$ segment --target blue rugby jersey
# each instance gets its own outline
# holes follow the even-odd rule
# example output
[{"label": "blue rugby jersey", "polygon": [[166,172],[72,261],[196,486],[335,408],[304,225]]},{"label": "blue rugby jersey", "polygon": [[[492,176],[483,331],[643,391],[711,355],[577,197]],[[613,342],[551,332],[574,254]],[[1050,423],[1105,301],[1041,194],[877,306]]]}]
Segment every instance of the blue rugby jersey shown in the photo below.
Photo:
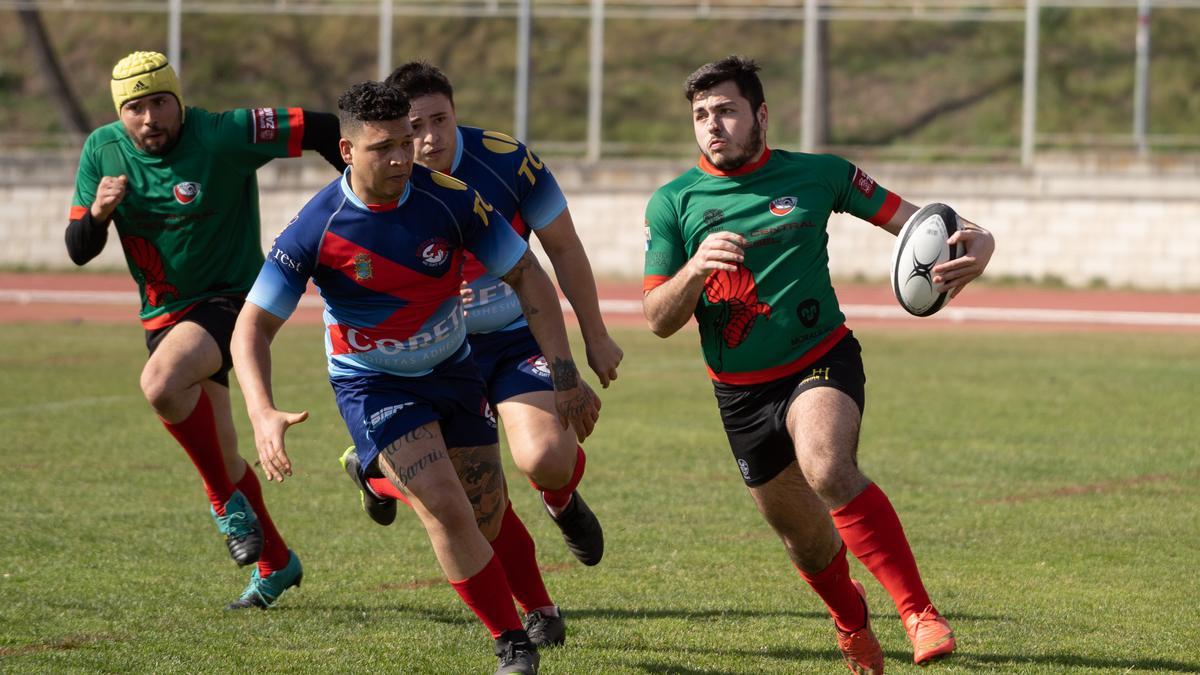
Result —
[{"label": "blue rugby jersey", "polygon": [[311,277],[324,299],[325,344],[331,376],[379,372],[411,377],[425,374],[438,364],[454,356],[464,344],[466,332],[459,291],[463,258],[468,248],[494,276],[508,273],[527,249],[527,242],[473,189],[458,180],[414,164],[411,180],[397,203],[367,206],[353,192],[349,183],[350,169],[315,195],[274,242],[247,300],[284,320],[292,314]]},{"label": "blue rugby jersey", "polygon": [[[504,134],[460,125],[457,129],[457,150],[449,172],[477,190],[510,222],[514,230],[527,241],[531,231],[545,228],[567,208],[566,201],[553,175],[541,160],[522,143]],[[473,300],[467,304],[467,330],[472,334],[517,328],[526,325],[519,303],[512,289],[469,253],[464,268],[464,276],[473,291]]]}]

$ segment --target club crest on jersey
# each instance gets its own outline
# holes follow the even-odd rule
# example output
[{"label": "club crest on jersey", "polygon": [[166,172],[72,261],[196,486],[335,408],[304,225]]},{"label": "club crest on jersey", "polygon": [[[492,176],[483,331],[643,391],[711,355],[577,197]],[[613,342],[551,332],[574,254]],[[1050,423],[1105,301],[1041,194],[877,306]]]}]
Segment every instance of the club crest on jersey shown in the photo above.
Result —
[{"label": "club crest on jersey", "polygon": [[855,188],[867,198],[871,198],[877,185],[874,179],[860,169],[855,167],[852,179],[852,183]]},{"label": "club crest on jersey", "polygon": [[370,280],[373,276],[373,266],[371,257],[366,253],[360,252],[354,256],[353,261],[355,272],[355,276],[356,280],[361,281]]},{"label": "club crest on jersey", "polygon": [[785,216],[793,211],[798,202],[797,198],[793,196],[788,196],[775,199],[769,203],[769,210],[773,215],[781,217]]},{"label": "club crest on jersey", "polygon": [[184,181],[174,186],[173,191],[174,198],[181,204],[189,204],[194,201],[200,192],[201,187],[200,183]]},{"label": "club crest on jersey", "polygon": [[445,239],[437,238],[421,243],[419,255],[424,265],[431,268],[441,266],[449,257],[449,244]]}]

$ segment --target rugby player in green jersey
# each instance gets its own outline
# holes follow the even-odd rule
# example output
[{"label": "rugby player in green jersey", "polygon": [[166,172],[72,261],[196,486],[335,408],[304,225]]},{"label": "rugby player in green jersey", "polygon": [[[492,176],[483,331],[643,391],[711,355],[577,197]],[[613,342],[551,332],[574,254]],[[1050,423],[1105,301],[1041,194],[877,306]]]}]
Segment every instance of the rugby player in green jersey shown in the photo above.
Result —
[{"label": "rugby player in green jersey", "polygon": [[[919,665],[955,650],[954,632],[929,599],[900,522],[887,496],[857,467],[857,447],[866,385],[859,344],[847,327],[829,276],[826,226],[831,212],[848,212],[895,235],[917,207],[885,189],[841,157],[788,152],[767,148],[768,113],[755,62],[733,55],[697,69],[685,83],[695,135],[702,154],[697,166],[656,191],[646,209],[644,313],[654,333],[665,338],[696,317],[702,348],[733,455],[758,509],[782,540],[793,564],[826,604],[835,622],[838,647],[852,673],[883,673],[883,654],[870,626],[863,586],[848,575],[847,548],[879,581],[895,602]],[[967,222],[948,242],[965,246],[962,257],[933,268],[934,281],[950,288],[952,297],[984,271],[995,247],[990,232]]]},{"label": "rugby player in green jersey", "polygon": [[140,388],[165,427],[184,449],[202,477],[212,515],[234,561],[241,565],[258,563],[244,592],[229,608],[270,607],[286,589],[301,582],[302,566],[276,529],[264,504],[259,479],[238,453],[228,386],[230,336],[239,310],[262,265],[256,170],[274,158],[296,156],[304,149],[316,149],[340,171],[344,166],[338,151],[338,121],[334,115],[291,108],[264,108],[216,113],[183,105],[180,83],[168,60],[158,52],[134,52],[115,64],[110,88],[119,120],[95,130],[84,142],[65,241],[71,259],[81,266],[104,250],[110,225],[115,226],[128,266],[141,292],[141,318],[150,355],[141,373]]}]

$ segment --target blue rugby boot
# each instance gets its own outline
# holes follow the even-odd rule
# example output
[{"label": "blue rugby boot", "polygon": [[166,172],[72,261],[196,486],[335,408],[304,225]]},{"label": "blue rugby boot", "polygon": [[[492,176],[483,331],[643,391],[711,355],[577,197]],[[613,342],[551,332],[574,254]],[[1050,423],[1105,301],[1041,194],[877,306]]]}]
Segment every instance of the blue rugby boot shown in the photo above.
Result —
[{"label": "blue rugby boot", "polygon": [[249,584],[238,600],[228,605],[226,609],[235,610],[256,607],[264,610],[274,605],[284,591],[293,586],[300,587],[303,576],[303,570],[299,559],[293,551],[289,550],[289,562],[285,568],[273,572],[266,577],[262,577],[257,567],[253,572]]},{"label": "blue rugby boot", "polygon": [[240,491],[235,491],[224,506],[225,516],[218,516],[210,505],[210,512],[221,534],[225,535],[225,539],[230,555],[239,566],[244,566],[258,561],[262,550],[263,540],[261,526],[252,507]]},{"label": "blue rugby boot", "polygon": [[355,483],[360,492],[360,498],[363,509],[373,521],[382,526],[388,526],[394,522],[397,512],[396,500],[388,497],[379,497],[370,488],[360,470],[360,463],[354,446],[350,446],[343,454],[340,459],[340,463]]}]

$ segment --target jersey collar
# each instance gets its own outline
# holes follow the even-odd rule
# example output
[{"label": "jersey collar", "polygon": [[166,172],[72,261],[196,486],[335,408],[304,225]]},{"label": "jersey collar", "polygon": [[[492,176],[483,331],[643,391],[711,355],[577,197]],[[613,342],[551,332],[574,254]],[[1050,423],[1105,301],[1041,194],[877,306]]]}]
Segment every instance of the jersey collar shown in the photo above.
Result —
[{"label": "jersey collar", "polygon": [[461,128],[456,126],[455,130],[456,134],[456,152],[449,171],[447,173],[452,175],[458,170],[464,150],[463,135],[461,131]]},{"label": "jersey collar", "polygon": [[698,166],[702,171],[711,175],[726,177],[745,175],[754,171],[766,164],[770,157],[771,152],[769,147],[764,146],[764,149],[760,157],[756,160],[729,171],[725,171],[712,164],[705,155],[701,154]]},{"label": "jersey collar", "polygon": [[349,179],[351,167],[347,166],[340,180],[340,185],[344,196],[356,207],[364,211],[377,212],[389,211],[394,209],[405,203],[411,192],[411,176],[403,193],[396,201],[385,204],[367,204],[360,199],[352,190]]}]

